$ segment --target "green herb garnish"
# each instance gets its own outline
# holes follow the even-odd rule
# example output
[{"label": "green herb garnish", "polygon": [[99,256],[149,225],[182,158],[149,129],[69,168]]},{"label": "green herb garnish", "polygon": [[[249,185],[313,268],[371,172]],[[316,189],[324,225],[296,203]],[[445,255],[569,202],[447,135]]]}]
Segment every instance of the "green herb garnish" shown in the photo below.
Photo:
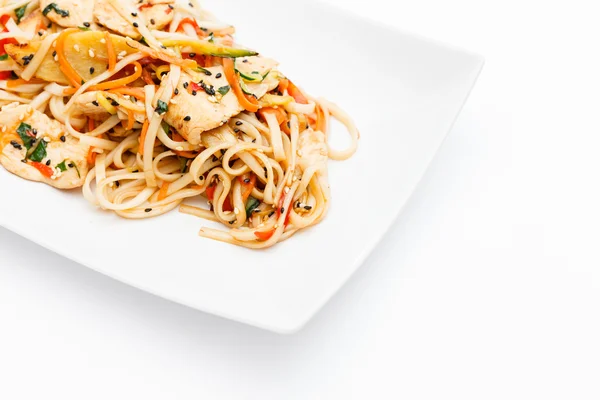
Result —
[{"label": "green herb garnish", "polygon": [[90,31],[90,28],[88,27],[82,26],[78,26],[78,29],[82,31]]},{"label": "green herb garnish", "polygon": [[19,136],[23,142],[23,143],[27,150],[29,150],[32,146],[33,142],[35,142],[35,139],[31,133],[32,129],[32,127],[28,124],[21,122],[19,126],[16,131]]},{"label": "green herb garnish", "polygon": [[42,12],[44,16],[48,16],[46,15],[53,10],[58,14],[63,17],[68,17],[69,15],[69,11],[67,10],[63,10],[58,7],[56,3],[51,3],[47,6],[46,6]]},{"label": "green herb garnish", "polygon": [[222,96],[225,96],[230,90],[230,86],[227,85],[219,88],[218,91]]},{"label": "green herb garnish", "polygon": [[246,205],[246,212],[247,218],[249,218],[255,209],[259,207],[261,203],[260,201],[252,197],[249,197],[247,202]]},{"label": "green herb garnish", "polygon": [[26,4],[21,7],[14,10],[17,18],[17,23],[18,25],[21,21],[21,20],[25,14],[28,4]]},{"label": "green herb garnish", "polygon": [[168,111],[168,104],[161,100],[158,100],[156,109],[155,110],[160,116]]},{"label": "green herb garnish", "polygon": [[188,164],[187,166],[188,160],[189,159],[182,157],[178,157],[180,165],[180,171],[181,173],[185,173],[187,172]]},{"label": "green herb garnish", "polygon": [[62,172],[63,172],[67,171],[66,160],[63,161],[55,167],[57,167]]},{"label": "green herb garnish", "polygon": [[8,59],[8,54],[2,54],[4,55],[0,55],[0,61],[3,61]]},{"label": "green herb garnish", "polygon": [[46,149],[46,143],[44,140],[40,140],[37,146],[33,152],[29,157],[29,159],[35,162],[40,162],[45,158],[47,154]]}]

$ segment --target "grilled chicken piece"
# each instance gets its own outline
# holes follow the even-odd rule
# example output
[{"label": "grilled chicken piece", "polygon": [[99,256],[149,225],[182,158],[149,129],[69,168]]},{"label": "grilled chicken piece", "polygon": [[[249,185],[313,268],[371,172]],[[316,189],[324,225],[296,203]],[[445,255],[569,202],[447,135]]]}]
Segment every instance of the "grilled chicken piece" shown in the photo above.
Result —
[{"label": "grilled chicken piece", "polygon": [[[69,63],[85,81],[89,80],[106,71],[107,48],[103,31],[81,31],[69,35],[65,41],[65,56]],[[56,82],[60,84],[69,84],[67,77],[61,72],[59,64],[53,55],[53,51],[48,51],[42,63],[35,73],[35,77],[50,82]],[[36,53],[40,47],[41,41],[33,41],[26,44],[6,44],[5,49],[10,57],[19,65],[24,66],[24,60]],[[110,35],[116,54],[124,56],[138,51],[126,45],[126,38],[116,35]]]},{"label": "grilled chicken piece", "polygon": [[[7,129],[0,134],[0,142],[3,147],[0,154],[0,162],[8,171],[28,180],[42,182],[60,189],[70,189],[82,186],[89,169],[87,158],[89,147],[82,144],[74,137],[67,135],[65,128],[61,123],[26,105],[19,105],[15,103],[4,107],[0,112],[1,125]],[[30,125],[32,129],[27,133],[31,139],[31,150],[36,149],[44,140],[46,148],[46,153],[37,165],[53,173],[52,177],[47,177],[37,168],[33,166],[31,161],[23,162],[27,156],[27,150],[24,142],[17,132],[22,123]],[[66,171],[61,171],[59,165],[65,167]]]},{"label": "grilled chicken piece", "polygon": [[40,0],[40,7],[48,19],[57,24],[63,27],[82,27],[93,22],[94,0]]},{"label": "grilled chicken piece", "polygon": [[[174,14],[173,10],[168,6],[174,4],[176,0],[145,0],[141,2],[134,0],[120,0],[123,2],[130,3],[130,8],[137,8],[139,11],[136,20],[138,24],[145,23],[148,28],[161,30],[172,21]],[[133,25],[122,17],[110,4],[107,0],[96,0],[94,10],[94,15],[97,22],[109,29],[137,40],[141,39],[142,35],[138,31]]]},{"label": "grilled chicken piece", "polygon": [[238,142],[238,139],[232,130],[228,125],[222,125],[224,126],[208,131],[201,133],[201,142],[203,146],[207,148],[215,146],[225,143],[229,143],[234,144]]},{"label": "grilled chicken piece", "polygon": [[220,88],[225,88],[229,86],[221,66],[209,68],[210,76],[201,73],[202,81],[194,81],[192,77],[186,73],[182,73],[177,88],[179,94],[174,96],[164,119],[167,123],[173,127],[189,142],[196,145],[201,143],[201,133],[223,125],[232,117],[244,110],[231,89],[224,95],[218,92]]}]

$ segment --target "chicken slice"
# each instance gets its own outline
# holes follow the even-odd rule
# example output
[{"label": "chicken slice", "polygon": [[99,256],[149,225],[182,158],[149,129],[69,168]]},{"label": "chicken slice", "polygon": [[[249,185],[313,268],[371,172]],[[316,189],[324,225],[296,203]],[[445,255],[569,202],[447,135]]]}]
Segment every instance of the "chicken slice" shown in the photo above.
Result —
[{"label": "chicken slice", "polygon": [[[0,115],[4,132],[0,133],[0,142],[3,146],[0,155],[0,163],[10,172],[23,178],[33,181],[42,182],[60,189],[69,189],[81,187],[89,170],[87,155],[89,147],[82,144],[75,138],[67,134],[64,127],[61,123],[34,109],[27,105],[12,104],[2,108]],[[41,168],[48,167],[53,174],[51,178],[43,175],[39,169],[32,166],[31,160],[25,161],[28,153],[24,140],[18,135],[17,131],[22,124],[28,124],[32,129],[28,132],[31,142],[31,148],[36,154],[39,146],[43,146],[41,142],[45,142],[45,152],[39,152],[42,156],[38,164]]]},{"label": "chicken slice", "polygon": [[[240,113],[243,109],[232,90],[229,90],[229,86],[224,74],[222,66],[208,68],[210,75],[201,74],[202,80],[194,82],[192,77],[186,73],[182,73],[177,88],[177,94],[173,98],[165,115],[165,121],[174,128],[189,142],[196,145],[201,143],[201,133],[224,125],[231,117]],[[225,94],[220,93],[219,88]]]},{"label": "chicken slice", "polygon": [[90,0],[40,0],[40,7],[44,15],[53,22],[63,27],[82,27],[93,22],[94,1]]},{"label": "chicken slice", "polygon": [[[150,29],[162,30],[166,26],[172,21],[174,14],[173,9],[168,6],[175,4],[175,0],[146,0],[142,1],[130,0],[122,0],[123,3],[129,3],[129,8],[137,8],[139,11],[137,18],[139,19],[138,23],[144,23]],[[120,15],[110,4],[108,0],[96,0],[94,10],[94,15],[97,22],[107,28],[126,36],[139,40],[142,36],[134,26]]]},{"label": "chicken slice", "polygon": [[269,92],[275,89],[279,84],[279,74],[276,69],[279,63],[272,59],[260,56],[251,56],[236,59],[235,66],[244,82],[246,91],[259,99]]}]

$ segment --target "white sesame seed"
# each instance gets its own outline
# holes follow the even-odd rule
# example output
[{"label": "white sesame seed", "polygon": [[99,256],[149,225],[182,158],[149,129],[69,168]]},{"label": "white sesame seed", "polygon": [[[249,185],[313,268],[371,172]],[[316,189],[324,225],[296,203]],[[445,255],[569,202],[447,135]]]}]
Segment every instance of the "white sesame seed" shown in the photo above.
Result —
[{"label": "white sesame seed", "polygon": [[102,38],[100,41],[100,43],[105,44],[106,42],[105,38]]},{"label": "white sesame seed", "polygon": [[289,193],[290,189],[289,187],[285,187],[284,190],[284,191],[286,194]]},{"label": "white sesame seed", "polygon": [[127,52],[125,51],[120,51],[122,52],[118,53],[118,57],[119,56],[123,57],[127,55]]},{"label": "white sesame seed", "polygon": [[280,224],[275,224],[274,227],[274,229],[278,229],[279,225]]},{"label": "white sesame seed", "polygon": [[43,138],[44,141],[48,143],[52,140],[50,138],[46,136],[46,137]]},{"label": "white sesame seed", "polygon": [[6,132],[7,130],[7,126],[6,125],[2,127],[2,132]]},{"label": "white sesame seed", "polygon": [[80,50],[80,48],[78,44],[75,44],[74,47],[73,47],[76,52],[79,52]]},{"label": "white sesame seed", "polygon": [[234,209],[234,214],[238,215],[240,212],[240,211],[236,206]]},{"label": "white sesame seed", "polygon": [[170,101],[171,104],[178,104],[176,100],[172,98]]},{"label": "white sesame seed", "polygon": [[293,176],[292,181],[293,182],[297,181],[297,177],[295,176]]},{"label": "white sesame seed", "polygon": [[58,55],[56,55],[55,57],[54,55],[54,59],[57,63],[58,61]]},{"label": "white sesame seed", "polygon": [[264,227],[264,223],[262,223],[258,225],[258,228],[263,228]]},{"label": "white sesame seed", "polygon": [[213,103],[218,103],[218,101],[215,96],[210,96],[209,95],[208,100]]},{"label": "white sesame seed", "polygon": [[58,176],[55,175],[51,176],[52,181],[53,180],[56,180],[58,178],[56,177]]},{"label": "white sesame seed", "polygon": [[25,116],[26,115],[22,114],[19,116],[19,118],[21,121],[24,120]]},{"label": "white sesame seed", "polygon": [[298,150],[297,153],[297,155],[301,157],[303,154],[302,150]]},{"label": "white sesame seed", "polygon": [[177,148],[176,146],[176,151],[183,151],[184,150],[182,146],[178,146]]},{"label": "white sesame seed", "polygon": [[26,109],[27,113],[31,113],[33,112],[33,108],[31,106],[27,106],[27,107]]},{"label": "white sesame seed", "polygon": [[56,42],[55,40],[52,44],[52,47],[55,48],[56,46]]},{"label": "white sesame seed", "polygon": [[95,57],[95,53],[94,53],[93,49],[89,49],[88,53],[91,58],[94,58]]}]

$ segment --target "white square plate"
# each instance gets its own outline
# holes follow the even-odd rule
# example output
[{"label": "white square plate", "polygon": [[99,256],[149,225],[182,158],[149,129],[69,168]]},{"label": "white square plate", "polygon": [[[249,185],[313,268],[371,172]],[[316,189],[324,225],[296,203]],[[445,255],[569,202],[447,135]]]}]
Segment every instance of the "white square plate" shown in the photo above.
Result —
[{"label": "white square plate", "polygon": [[[96,209],[85,201],[78,191],[67,193],[20,179],[1,169],[0,224],[9,229],[51,250],[102,273],[141,289],[197,309],[278,332],[289,333],[299,330],[327,302],[362,263],[395,220],[423,175],[462,107],[483,65],[481,57],[384,27],[317,2],[305,1],[267,1],[253,7],[243,0],[218,1],[204,1],[207,8],[236,27],[240,41],[280,61],[284,73],[314,96],[323,96],[337,103],[353,116],[362,134],[358,154],[348,162],[330,162],[330,179],[333,201],[329,214],[323,223],[267,251],[252,251],[197,237],[197,231],[206,222],[175,212],[153,220],[130,221]],[[339,134],[337,143],[343,145],[343,135]]]}]

